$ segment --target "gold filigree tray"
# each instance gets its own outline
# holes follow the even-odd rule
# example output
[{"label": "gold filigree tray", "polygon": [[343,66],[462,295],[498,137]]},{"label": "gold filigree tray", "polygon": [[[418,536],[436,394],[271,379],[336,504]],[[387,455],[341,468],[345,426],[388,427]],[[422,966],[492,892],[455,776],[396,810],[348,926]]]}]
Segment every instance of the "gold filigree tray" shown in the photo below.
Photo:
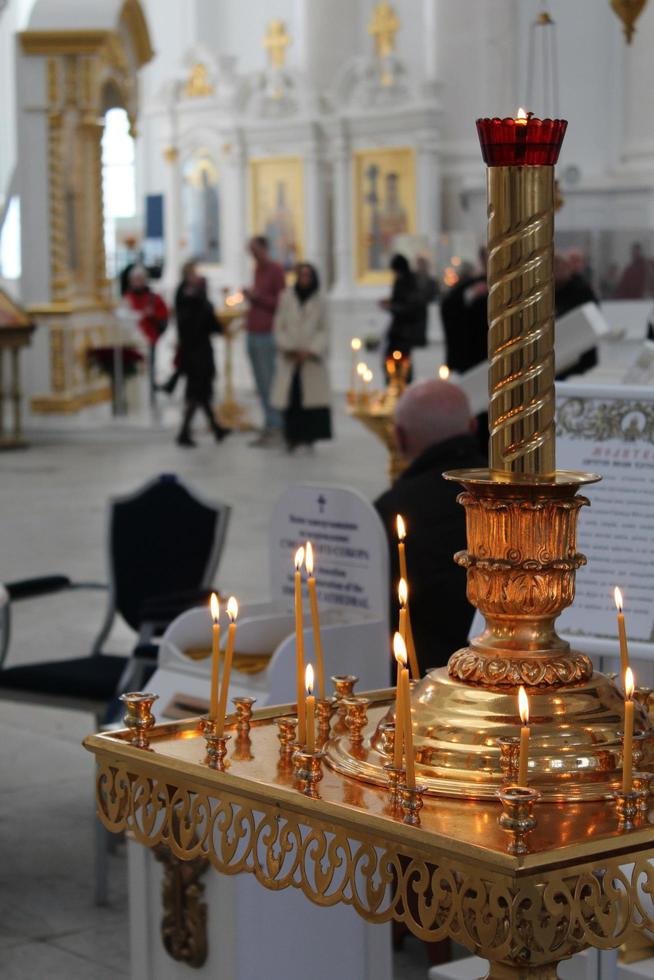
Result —
[{"label": "gold filigree tray", "polygon": [[[89,736],[83,744],[96,756],[98,816],[109,831],[129,831],[139,843],[151,847],[164,843],[181,860],[205,856],[217,871],[227,874],[250,872],[268,889],[299,888],[311,900],[324,906],[345,902],[370,922],[403,921],[418,936],[429,941],[450,937],[498,965],[491,977],[555,976],[540,970],[588,946],[615,947],[636,934],[654,930],[654,910],[651,904],[654,812],[641,815],[633,831],[620,831],[612,802],[537,805],[537,826],[529,836],[529,853],[517,857],[507,853],[507,835],[499,828],[500,802],[426,798],[419,827],[409,826],[389,810],[387,790],[326,768],[317,799],[300,793],[291,771],[280,762],[276,719],[293,712],[293,705],[255,711],[249,738],[232,737],[228,754],[229,768],[223,773],[207,767],[201,718],[154,726],[147,750],[132,746],[128,730]],[[391,704],[393,691],[372,693],[368,731],[373,731]],[[233,716],[228,729],[236,736]]]}]

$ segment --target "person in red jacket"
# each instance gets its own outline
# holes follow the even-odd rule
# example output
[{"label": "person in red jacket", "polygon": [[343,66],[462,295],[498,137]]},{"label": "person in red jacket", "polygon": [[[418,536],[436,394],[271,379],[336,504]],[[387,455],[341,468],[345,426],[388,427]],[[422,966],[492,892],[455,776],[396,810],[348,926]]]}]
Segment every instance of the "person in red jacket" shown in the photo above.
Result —
[{"label": "person in red jacket", "polygon": [[156,343],[166,328],[168,321],[168,307],[161,297],[149,288],[146,269],[142,266],[136,265],[130,270],[128,288],[125,294],[125,300],[131,309],[140,314],[138,321],[138,327],[148,341],[149,349],[149,355],[148,360],[151,402],[153,401],[156,389],[154,373]]},{"label": "person in red jacket", "polygon": [[243,292],[250,306],[246,322],[247,347],[257,390],[264,414],[264,427],[258,438],[251,445],[262,447],[272,446],[281,443],[282,420],[280,413],[270,404],[270,394],[275,368],[275,342],[273,336],[273,323],[280,296],[285,287],[285,277],[283,267],[270,258],[267,238],[257,235],[249,241],[249,250],[255,261],[254,282],[252,288],[244,288]]}]

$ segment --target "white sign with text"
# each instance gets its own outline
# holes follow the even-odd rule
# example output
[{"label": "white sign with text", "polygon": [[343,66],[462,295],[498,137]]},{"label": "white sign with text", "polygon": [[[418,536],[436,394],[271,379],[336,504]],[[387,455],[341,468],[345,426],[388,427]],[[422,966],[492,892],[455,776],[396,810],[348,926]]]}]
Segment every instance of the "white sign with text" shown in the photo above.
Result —
[{"label": "white sign with text", "polygon": [[340,608],[346,613],[358,614],[357,618],[374,618],[387,619],[389,595],[389,562],[387,538],[382,522],[373,505],[356,490],[341,486],[303,484],[290,486],[277,501],[270,521],[270,578],[272,599],[281,599],[292,609],[294,593],[293,557],[298,547],[311,540],[314,552],[316,586],[320,605]]}]

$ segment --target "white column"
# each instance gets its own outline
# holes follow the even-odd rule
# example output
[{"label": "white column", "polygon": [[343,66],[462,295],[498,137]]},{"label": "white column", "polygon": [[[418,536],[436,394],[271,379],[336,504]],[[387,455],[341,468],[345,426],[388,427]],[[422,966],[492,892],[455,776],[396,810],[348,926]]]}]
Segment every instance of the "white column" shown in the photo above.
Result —
[{"label": "white column", "polygon": [[178,129],[178,109],[175,101],[172,101],[170,111],[170,141],[163,151],[166,164],[166,185],[164,207],[165,262],[163,279],[167,289],[172,290],[179,279],[180,271],[180,241],[182,230],[181,195],[182,189],[181,185],[182,179],[179,150]]},{"label": "white column", "polygon": [[320,150],[315,140],[305,149],[304,160],[305,207],[305,259],[318,267],[323,283],[327,265],[327,233],[326,222],[324,164]]},{"label": "white column", "polygon": [[636,24],[636,31],[631,46],[624,45],[623,54],[624,100],[622,113],[623,119],[623,144],[622,163],[625,168],[636,173],[654,176],[654,88],[652,84],[652,52],[654,45],[654,8],[650,3],[644,10]]},{"label": "white column", "polygon": [[442,225],[441,212],[441,183],[439,146],[437,133],[429,131],[424,131],[418,135],[417,144],[416,176],[417,180],[417,233],[427,236],[430,247],[435,245],[437,237],[441,230]]},{"label": "white column", "polygon": [[434,90],[439,78],[438,40],[439,22],[439,0],[422,0],[422,22],[424,66],[424,85],[427,90]]},{"label": "white column", "polygon": [[248,233],[247,198],[246,192],[247,170],[247,156],[240,132],[234,131],[227,140],[228,149],[224,158],[225,181],[221,185],[222,223],[221,236],[225,259],[225,266],[230,277],[228,285],[232,288],[238,288],[248,283],[248,274],[246,248]]},{"label": "white column", "polygon": [[353,204],[350,143],[345,134],[335,134],[332,141],[334,222],[334,259],[335,281],[332,294],[335,298],[351,295],[353,259],[352,251],[353,245]]}]

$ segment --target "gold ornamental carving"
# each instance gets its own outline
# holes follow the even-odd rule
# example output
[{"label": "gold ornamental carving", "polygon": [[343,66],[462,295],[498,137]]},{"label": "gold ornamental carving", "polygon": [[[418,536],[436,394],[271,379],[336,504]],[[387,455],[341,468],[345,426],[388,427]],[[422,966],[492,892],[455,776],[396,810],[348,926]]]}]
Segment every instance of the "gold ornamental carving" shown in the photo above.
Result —
[{"label": "gold ornamental carving", "polygon": [[610,0],[611,6],[614,11],[623,24],[623,30],[627,44],[631,44],[635,30],[635,25],[646,5],[647,0]]},{"label": "gold ornamental carving", "polygon": [[209,73],[206,65],[199,61],[191,67],[183,91],[184,95],[188,98],[206,98],[214,95],[215,89],[209,78]]},{"label": "gold ornamental carving", "polygon": [[[370,923],[398,920],[423,941],[451,938],[491,962],[491,977],[539,979],[557,976],[555,964],[589,946],[613,949],[654,929],[648,882],[654,882],[654,849],[647,820],[641,817],[627,836],[616,832],[612,806],[592,808],[568,799],[563,807],[542,806],[531,855],[514,857],[506,852],[497,802],[426,801],[420,830],[394,818],[385,805],[386,789],[334,774],[321,787],[321,800],[299,794],[292,773],[280,763],[276,720],[293,708],[288,706],[254,713],[251,752],[242,759],[234,749],[227,774],[204,766],[204,741],[199,720],[165,724],[152,728],[148,751],[132,747],[128,731],[89,737],[84,744],[97,756],[96,798],[101,821],[110,832],[128,832],[142,846],[165,849],[182,862],[206,862],[221,874],[251,873],[268,890],[295,888],[323,908],[345,902]],[[380,710],[392,692],[372,694],[372,729],[378,723]],[[368,754],[369,728],[360,751],[363,758]],[[256,773],[270,773],[270,778],[258,779]]]},{"label": "gold ornamental carving", "polygon": [[286,50],[291,41],[283,21],[279,19],[275,19],[268,24],[268,29],[263,41],[263,46],[269,56],[270,66],[274,69],[280,69],[284,67],[286,58]]},{"label": "gold ornamental carving", "polygon": [[389,2],[379,2],[375,8],[368,26],[368,32],[374,41],[377,56],[381,59],[386,58],[395,51],[395,37],[401,25],[394,9]]},{"label": "gold ornamental carving", "polygon": [[162,885],[162,908],[161,934],[164,947],[173,960],[186,963],[191,968],[199,968],[206,962],[208,950],[207,931],[207,905],[202,900],[205,887],[201,880],[211,864],[203,854],[187,860],[174,855],[164,843],[153,847],[153,853],[164,869]]}]

